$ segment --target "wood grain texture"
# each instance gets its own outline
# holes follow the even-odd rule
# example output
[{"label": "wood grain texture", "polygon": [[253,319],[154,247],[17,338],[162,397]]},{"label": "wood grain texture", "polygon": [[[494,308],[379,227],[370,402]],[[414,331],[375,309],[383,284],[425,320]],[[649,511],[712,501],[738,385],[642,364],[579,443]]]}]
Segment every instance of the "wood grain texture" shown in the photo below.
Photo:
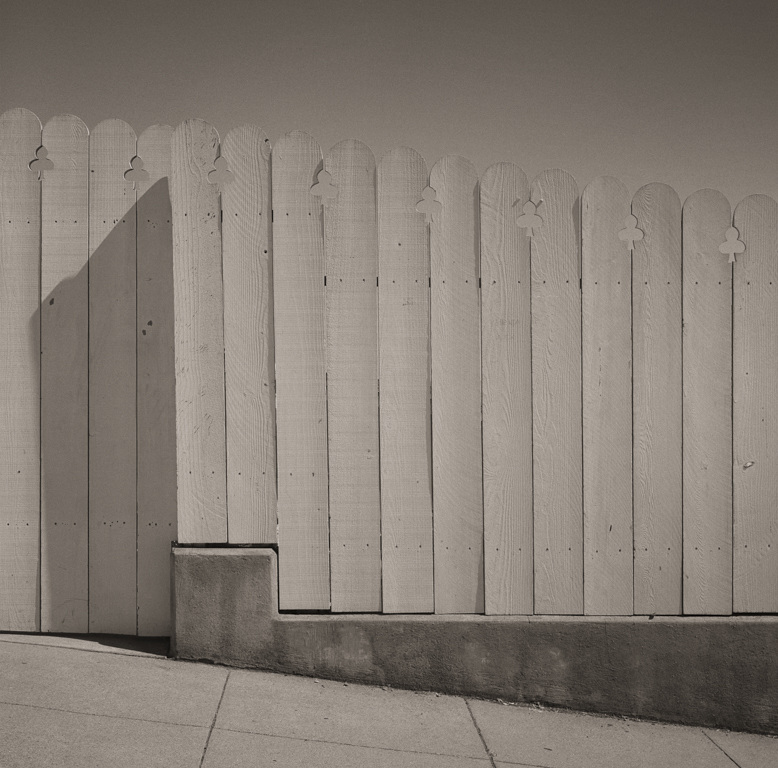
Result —
[{"label": "wood grain texture", "polygon": [[778,611],[778,415],[775,410],[778,396],[778,206],[773,199],[764,195],[751,195],[739,203],[734,213],[734,223],[747,249],[737,256],[734,268],[734,336],[733,340],[734,432],[734,611],[754,613]]},{"label": "wood grain texture", "polygon": [[96,126],[90,136],[89,217],[89,445],[89,632],[136,634],[136,557],[137,535],[136,495],[136,195],[132,184],[123,177],[136,153],[136,137],[132,127],[120,120],[106,120]]},{"label": "wood grain texture", "polygon": [[732,222],[730,204],[722,194],[706,188],[694,193],[684,202],[682,218],[683,276],[683,609],[686,614],[726,615],[732,613],[732,368],[732,266],[719,249]]},{"label": "wood grain texture", "polygon": [[327,390],[329,462],[331,602],[333,612],[381,611],[381,568],[378,409],[377,279],[378,259],[375,195],[375,161],[369,147],[355,140],[345,140],[335,145],[325,157],[324,169],[330,173],[338,195],[329,201],[324,213],[326,262]]},{"label": "wood grain texture", "polygon": [[246,125],[229,131],[220,150],[234,176],[233,181],[222,188],[222,248],[223,252],[228,528],[230,543],[277,543],[276,451],[275,442],[275,377],[273,347],[273,333],[270,177],[270,144],[264,132],[256,126]]},{"label": "wood grain texture", "polygon": [[631,256],[629,243],[619,238],[619,232],[626,228],[631,209],[629,192],[622,182],[612,177],[599,177],[588,184],[582,194],[582,296],[584,552],[584,613],[588,615],[632,615],[633,605],[632,456],[632,421]]},{"label": "wood grain texture", "polygon": [[173,254],[175,318],[176,415],[178,480],[177,485],[178,533],[180,543],[227,542],[225,403],[221,238],[218,185],[209,183],[208,173],[213,170],[219,143],[217,131],[205,121],[193,119],[185,121],[174,129],[172,141],[171,194],[173,217]]},{"label": "wood grain texture", "polygon": [[137,183],[137,433],[138,475],[137,480],[138,528],[137,551],[137,610],[138,634],[144,636],[165,636],[170,634],[170,542],[177,540],[174,324],[172,217],[169,190],[172,127],[164,125],[148,127],[138,138],[137,152],[149,177]]},{"label": "wood grain texture", "polygon": [[12,109],[0,115],[0,329],[0,491],[0,631],[30,632],[39,630],[39,598],[38,575],[40,560],[39,540],[40,524],[39,364],[40,318],[38,311],[40,254],[40,182],[28,166],[41,144],[41,124],[36,115],[25,109]]},{"label": "wood grain texture", "polygon": [[634,565],[634,614],[677,614],[681,612],[682,504],[682,448],[681,283],[681,206],[677,195],[668,185],[653,183],[639,189],[632,201],[632,212],[645,236],[635,243],[633,254],[633,486],[635,554]]},{"label": "wood grain texture", "polygon": [[498,163],[487,169],[480,181],[481,300],[485,591],[485,613],[490,614],[533,614],[532,415],[530,269],[530,239],[516,221],[529,197],[529,184],[523,171],[512,163]]},{"label": "wood grain texture", "polygon": [[61,115],[50,119],[43,129],[43,142],[55,167],[45,172],[41,187],[42,232],[41,305],[41,630],[45,632],[84,633],[89,632],[88,611],[88,312],[88,236],[89,133],[84,123],[73,115]]},{"label": "wood grain texture", "polygon": [[434,608],[432,543],[431,394],[429,347],[429,237],[424,215],[415,210],[429,179],[424,159],[413,149],[397,148],[386,154],[377,167],[379,273],[379,347],[382,569],[383,613],[433,612]]},{"label": "wood grain texture", "polygon": [[279,602],[280,609],[327,609],[330,605],[325,323],[325,262],[323,216],[320,198],[309,193],[323,162],[319,144],[305,132],[295,131],[281,137],[272,149],[273,268],[278,486]]},{"label": "wood grain texture", "polygon": [[535,232],[531,246],[534,520],[535,614],[580,614],[583,610],[582,426],[581,377],[580,215],[577,184],[569,174],[560,170],[548,170],[539,175],[531,184],[531,199],[544,223]]},{"label": "wood grain texture", "polygon": [[431,303],[434,556],[435,613],[484,613],[483,487],[482,475],[479,275],[480,268],[478,223],[479,197],[477,172],[469,160],[456,156],[447,156],[438,161],[431,171],[430,184],[443,208],[431,225]]}]

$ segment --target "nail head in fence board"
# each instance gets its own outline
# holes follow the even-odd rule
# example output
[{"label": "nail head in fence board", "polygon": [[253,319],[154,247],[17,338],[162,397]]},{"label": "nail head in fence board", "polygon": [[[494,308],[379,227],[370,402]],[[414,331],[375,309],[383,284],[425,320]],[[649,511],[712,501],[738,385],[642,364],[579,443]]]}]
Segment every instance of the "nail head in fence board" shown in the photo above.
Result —
[{"label": "nail head in fence board", "polygon": [[531,251],[532,293],[533,457],[534,480],[535,614],[582,614],[583,607],[582,435],[581,372],[580,215],[577,183],[568,173],[556,169],[543,172],[531,184],[531,199],[543,224],[533,231]]},{"label": "nail head in fence board", "polygon": [[379,490],[377,291],[378,254],[375,200],[375,161],[370,148],[355,140],[345,140],[335,145],[324,159],[324,169],[330,173],[338,195],[328,201],[324,214],[326,262],[327,374],[331,572],[332,611],[381,611],[380,499]]},{"label": "nail head in fence board", "polygon": [[223,257],[227,467],[228,531],[230,543],[277,543],[275,416],[275,377],[271,280],[270,200],[269,141],[261,129],[251,124],[230,130],[222,144],[221,154],[235,178],[222,187],[222,245]]},{"label": "nail head in fence board", "polygon": [[88,322],[89,302],[88,289],[89,223],[88,187],[89,181],[89,131],[81,120],[71,115],[52,117],[43,129],[43,141],[54,168],[45,172],[41,185],[42,232],[41,289],[41,628],[45,632],[84,633],[89,632],[88,611]]},{"label": "nail head in fence board", "polygon": [[275,334],[279,571],[279,607],[283,610],[328,609],[330,605],[325,318],[325,265],[324,236],[321,200],[309,192],[323,163],[319,144],[305,132],[295,131],[281,137],[272,149],[273,267],[274,330]]},{"label": "nail head in fence board", "polygon": [[516,221],[529,198],[529,184],[523,170],[511,163],[498,163],[487,169],[480,181],[483,452],[485,585],[485,613],[490,614],[533,614],[532,443],[530,292],[530,239]]},{"label": "nail head in fence board", "polygon": [[584,494],[584,613],[588,615],[631,615],[633,610],[632,448],[631,293],[632,289],[630,242],[619,238],[630,217],[631,203],[629,192],[622,182],[612,177],[599,177],[589,183],[582,193],[582,303]]},{"label": "nail head in fence board", "polygon": [[429,241],[425,217],[415,209],[429,178],[426,163],[416,150],[404,147],[391,150],[381,160],[377,169],[379,268],[379,301],[381,510],[383,613],[434,612],[432,541],[430,360],[429,355]]},{"label": "nail head in fence board", "polygon": [[734,268],[734,333],[733,358],[734,412],[734,611],[739,612],[757,612],[774,613],[778,611],[778,419],[776,408],[778,393],[778,204],[767,195],[751,195],[740,202],[735,210],[734,223],[747,250],[736,257]]},{"label": "nail head in fence board", "polygon": [[89,215],[89,442],[89,614],[90,632],[136,634],[136,561],[137,539],[136,488],[137,471],[136,400],[136,191],[124,175],[136,153],[136,137],[132,127],[120,120],[113,119],[100,122],[90,134]]},{"label": "nail head in fence board", "polygon": [[219,144],[217,131],[203,120],[191,118],[174,129],[171,147],[172,159],[171,194],[173,217],[173,262],[174,272],[177,463],[178,470],[177,499],[179,542],[184,543],[222,543],[227,541],[224,359],[220,205],[217,185],[209,183],[207,176],[213,170]]},{"label": "nail head in fence board", "polygon": [[668,185],[653,183],[639,189],[632,200],[632,212],[645,236],[636,242],[633,252],[633,489],[635,554],[634,565],[634,614],[676,614],[681,613],[682,471],[681,260],[681,206],[677,194]]},{"label": "nail head in fence board", "polygon": [[137,182],[137,316],[136,339],[137,347],[138,513],[137,592],[138,634],[142,636],[164,636],[170,633],[170,543],[177,538],[176,493],[175,373],[174,348],[172,218],[169,191],[172,128],[166,124],[148,127],[138,138],[137,151],[149,176]]},{"label": "nail head in fence board", "polygon": [[478,175],[470,160],[456,156],[447,156],[437,162],[431,172],[430,183],[443,207],[431,224],[431,335],[432,357],[434,576],[436,613],[484,613],[483,495],[482,474],[479,280]]},{"label": "nail head in fence board", "polygon": [[39,403],[39,327],[40,183],[28,166],[41,144],[41,124],[36,115],[26,109],[13,109],[0,114],[0,328],[0,435],[0,612],[0,631],[30,632],[39,631],[39,593],[38,584],[40,519],[39,514],[40,488]]},{"label": "nail head in fence board", "polygon": [[727,615],[732,613],[732,459],[731,379],[732,329],[732,266],[719,249],[731,224],[731,209],[728,200],[716,190],[706,189],[694,193],[684,202],[682,217],[683,279],[683,608],[686,614]]}]

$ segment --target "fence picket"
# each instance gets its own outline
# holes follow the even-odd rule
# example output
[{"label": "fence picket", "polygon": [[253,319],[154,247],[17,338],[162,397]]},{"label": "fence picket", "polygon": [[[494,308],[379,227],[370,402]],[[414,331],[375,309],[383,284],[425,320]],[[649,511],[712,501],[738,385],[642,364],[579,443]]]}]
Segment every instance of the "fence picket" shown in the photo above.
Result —
[{"label": "fence picket", "polygon": [[591,615],[631,615],[633,610],[632,437],[631,240],[622,239],[619,233],[630,230],[630,196],[625,186],[614,177],[599,177],[588,184],[582,195],[582,313],[584,490],[584,613]]},{"label": "fence picket", "polygon": [[378,265],[375,196],[375,160],[369,148],[356,140],[345,140],[335,145],[324,159],[324,168],[331,176],[337,195],[329,200],[324,214],[326,263],[327,389],[329,464],[331,595],[333,611],[379,611],[381,607],[381,579],[378,408],[377,282]]},{"label": "fence picket", "polygon": [[138,634],[144,636],[164,636],[170,633],[170,545],[177,536],[176,485],[175,381],[173,294],[172,216],[169,193],[172,127],[164,125],[148,127],[138,138],[137,153],[148,176],[137,181],[137,410],[138,469],[137,488],[138,506],[137,589]]},{"label": "fence picket", "polygon": [[410,148],[396,148],[382,158],[377,169],[379,268],[379,319],[381,508],[383,611],[387,613],[433,612],[434,608],[432,542],[430,361],[429,353],[429,239],[424,216],[415,209],[428,182],[428,171],[422,156]]},{"label": "fence picket", "polygon": [[277,523],[275,432],[275,386],[271,281],[270,205],[269,140],[257,126],[246,125],[228,132],[222,145],[221,154],[235,178],[222,187],[222,243],[223,259],[227,466],[228,529],[230,543],[277,543]]},{"label": "fence picket", "polygon": [[634,614],[676,614],[681,612],[682,504],[682,448],[681,283],[681,206],[676,192],[665,184],[653,183],[639,189],[632,200],[632,212],[645,236],[634,244],[633,262],[633,487],[635,556],[634,563]]},{"label": "fence picket", "polygon": [[39,347],[40,183],[28,164],[36,158],[36,152],[41,145],[41,124],[36,115],[26,109],[12,109],[0,115],[0,328],[0,435],[0,600],[0,630],[22,632],[39,631],[39,594],[38,583],[40,518],[39,369]]},{"label": "fence picket", "polygon": [[529,184],[523,171],[512,163],[498,163],[487,169],[480,181],[483,460],[484,506],[485,608],[486,614],[533,614],[532,431],[530,265],[530,237],[516,222],[529,198]]},{"label": "fence picket", "polygon": [[543,224],[533,231],[531,250],[533,419],[535,613],[580,614],[583,610],[583,552],[581,363],[580,218],[578,188],[573,177],[561,170],[548,170],[539,175],[531,184],[531,199]]},{"label": "fence picket", "polygon": [[322,154],[318,143],[305,132],[295,131],[281,137],[272,149],[273,291],[277,394],[276,411],[278,479],[279,603],[280,609],[325,609],[330,607],[325,329],[325,256],[321,199],[310,193],[322,164]]},{"label": "fence picket", "polygon": [[173,259],[175,294],[175,341],[177,460],[178,473],[177,498],[179,542],[184,543],[227,542],[224,354],[220,210],[218,184],[209,182],[208,175],[213,170],[219,144],[218,134],[212,126],[198,118],[185,121],[173,130],[171,193],[173,217]]},{"label": "fence picket", "polygon": [[778,611],[778,445],[778,417],[775,412],[778,399],[778,220],[778,204],[767,195],[751,195],[740,202],[735,210],[734,223],[746,251],[736,256],[734,268],[734,336],[733,340],[734,430],[734,611],[739,612],[757,612],[774,613]]},{"label": "fence picket", "polygon": [[732,612],[732,405],[731,376],[732,332],[732,266],[719,249],[731,224],[730,203],[716,190],[705,189],[694,193],[682,205],[683,281],[683,613],[728,615]]},{"label": "fence picket", "polygon": [[484,613],[483,490],[482,474],[479,275],[480,271],[478,221],[479,194],[477,172],[469,159],[447,155],[432,167],[430,182],[442,207],[431,223],[431,325],[432,359],[434,579],[436,613]]}]

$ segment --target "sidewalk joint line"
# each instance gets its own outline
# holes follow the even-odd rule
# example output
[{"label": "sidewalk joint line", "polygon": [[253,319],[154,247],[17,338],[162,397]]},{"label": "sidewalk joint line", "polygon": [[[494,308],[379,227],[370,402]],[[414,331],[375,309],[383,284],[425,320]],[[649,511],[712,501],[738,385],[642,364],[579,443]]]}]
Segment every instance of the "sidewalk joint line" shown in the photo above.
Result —
[{"label": "sidewalk joint line", "polygon": [[701,729],[703,734],[723,753],[728,757],[737,768],[741,768],[740,764],[739,764],[718,744],[707,732],[707,730]]},{"label": "sidewalk joint line", "polygon": [[484,737],[474,715],[469,701],[465,697],[464,701],[471,718],[471,719],[481,741],[485,751],[491,763],[492,768],[496,768],[496,765],[494,757],[487,745]]},{"label": "sidewalk joint line", "polygon": [[218,715],[224,696],[229,679],[231,674],[231,670],[227,672],[220,698],[209,729],[205,743],[199,766],[202,768],[204,762],[211,736],[215,726]]}]

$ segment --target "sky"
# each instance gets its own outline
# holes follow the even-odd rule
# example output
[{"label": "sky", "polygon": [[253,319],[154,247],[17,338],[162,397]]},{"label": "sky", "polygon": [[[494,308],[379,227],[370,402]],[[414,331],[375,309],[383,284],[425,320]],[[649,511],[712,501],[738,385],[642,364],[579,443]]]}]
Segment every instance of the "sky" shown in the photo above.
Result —
[{"label": "sky", "polygon": [[324,152],[344,138],[366,141],[378,158],[395,146],[411,146],[422,154],[430,167],[445,154],[469,157],[480,174],[495,161],[511,161],[522,167],[530,179],[546,168],[565,168],[582,187],[599,175],[617,175],[633,193],[645,183],[659,181],[672,185],[683,199],[698,188],[711,187],[725,193],[733,207],[747,194],[762,193],[778,198],[778,4],[773,0],[531,0],[276,0],[134,0],[0,0],[0,111],[25,106],[45,121],[58,113],[76,114],[91,128],[105,118],[124,118],[139,134],[150,125],[200,117],[212,123],[223,138],[229,129],[246,122],[261,126],[272,143],[289,130],[306,130],[318,140]]}]

